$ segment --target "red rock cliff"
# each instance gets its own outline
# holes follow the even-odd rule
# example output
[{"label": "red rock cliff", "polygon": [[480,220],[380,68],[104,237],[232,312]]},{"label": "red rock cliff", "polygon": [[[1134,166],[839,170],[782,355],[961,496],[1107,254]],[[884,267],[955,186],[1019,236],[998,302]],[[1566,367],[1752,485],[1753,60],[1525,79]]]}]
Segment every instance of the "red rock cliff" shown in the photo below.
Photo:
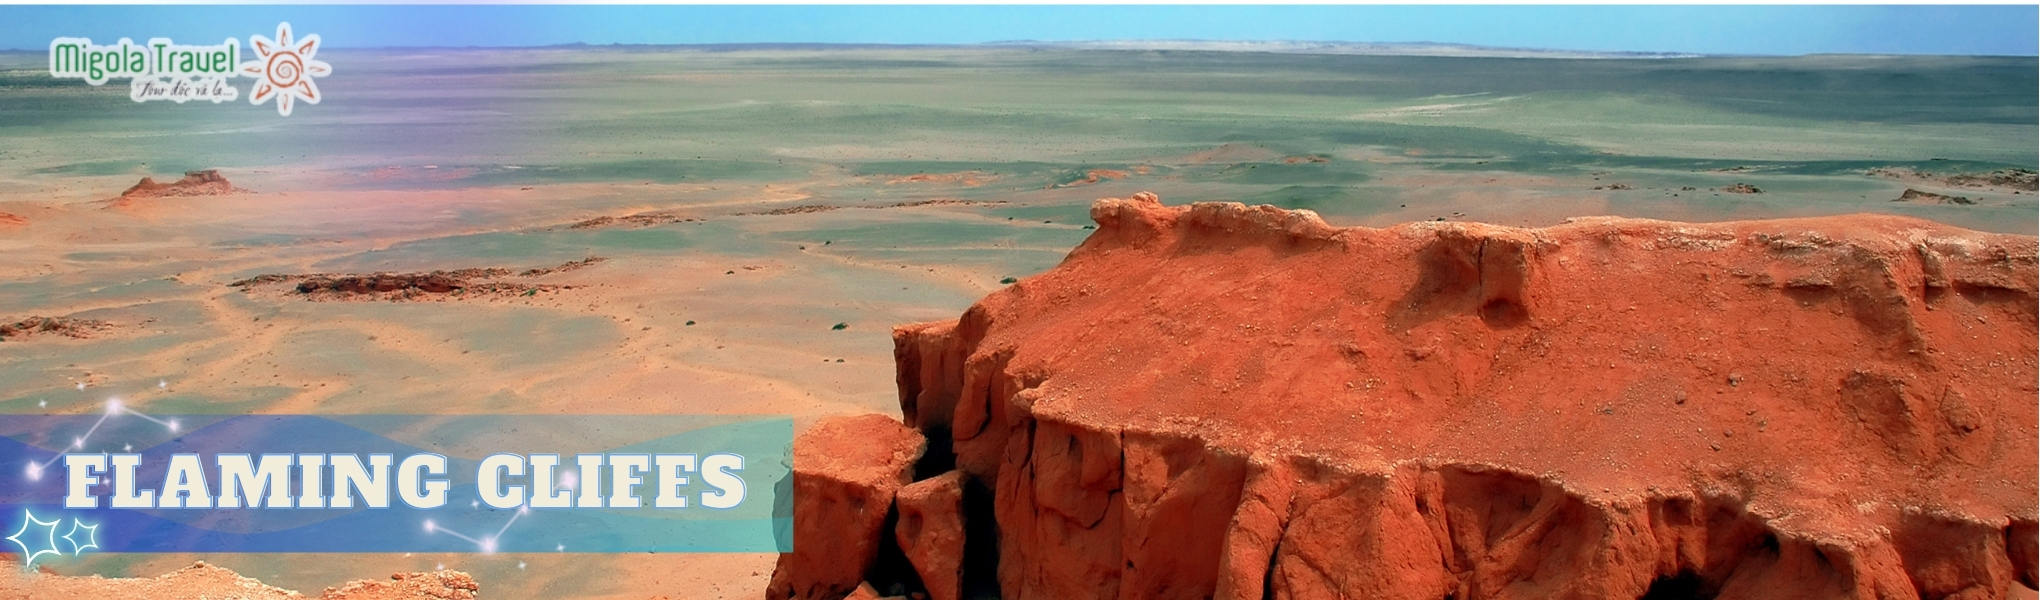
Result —
[{"label": "red rock cliff", "polygon": [[1098,230],[1055,269],[988,296],[956,321],[906,326],[894,331],[904,418],[933,439],[923,466],[948,464],[991,492],[989,506],[965,515],[994,522],[997,562],[964,578],[995,578],[1004,598],[1999,598],[2011,584],[2036,585],[2036,245],[2033,237],[1976,233],[1909,218],[1872,216],[1698,224],[1593,217],[1539,230],[1436,221],[1379,229],[1329,227],[1311,213],[1219,203],[1167,207],[1148,194],[1096,203]]}]

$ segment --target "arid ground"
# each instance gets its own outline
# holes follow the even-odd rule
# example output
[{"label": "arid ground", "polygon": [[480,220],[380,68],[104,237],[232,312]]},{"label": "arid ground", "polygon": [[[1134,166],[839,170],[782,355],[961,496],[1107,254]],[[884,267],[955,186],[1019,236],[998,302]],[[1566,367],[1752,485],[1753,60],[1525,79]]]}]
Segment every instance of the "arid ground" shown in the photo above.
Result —
[{"label": "arid ground", "polygon": [[[336,73],[318,82],[326,98],[280,118],[272,106],[132,103],[122,81],[99,88],[49,78],[39,53],[0,56],[0,324],[45,317],[0,339],[0,412],[90,414],[112,398],[148,413],[750,413],[816,416],[897,411],[891,326],[953,318],[985,293],[1053,266],[1091,232],[1090,202],[1152,189],[1173,203],[1226,200],[1314,210],[1339,226],[1446,220],[1540,227],[1591,214],[1696,221],[1870,213],[1912,215],[1978,231],[2035,233],[2036,71],[2033,58],[1845,57],[1604,60],[1438,58],[996,48],[594,48],[321,52]],[[277,586],[311,592],[343,581],[442,568],[473,573],[486,598],[756,598],[772,571],[773,555],[100,555],[49,563],[62,575],[155,576],[204,560]],[[302,277],[492,269],[461,280],[460,294],[411,284],[298,292]],[[166,182],[195,169],[215,169],[235,187],[213,195],[121,194],[144,176]]]}]

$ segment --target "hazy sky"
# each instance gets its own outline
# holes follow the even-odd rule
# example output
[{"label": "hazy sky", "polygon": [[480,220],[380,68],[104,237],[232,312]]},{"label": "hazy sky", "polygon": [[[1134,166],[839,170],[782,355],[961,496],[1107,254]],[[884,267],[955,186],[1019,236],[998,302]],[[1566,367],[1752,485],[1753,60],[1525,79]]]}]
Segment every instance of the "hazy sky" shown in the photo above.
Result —
[{"label": "hazy sky", "polygon": [[192,45],[273,32],[276,22],[287,20],[301,33],[318,33],[329,47],[530,46],[580,42],[589,44],[834,43],[954,44],[1017,40],[1056,41],[1154,39],[1442,42],[1525,48],[1736,54],[1862,53],[2035,55],[2040,52],[2040,6],[983,6],[214,6],[0,6],[0,49],[44,50],[55,36],[89,37],[98,43],[164,37]]}]

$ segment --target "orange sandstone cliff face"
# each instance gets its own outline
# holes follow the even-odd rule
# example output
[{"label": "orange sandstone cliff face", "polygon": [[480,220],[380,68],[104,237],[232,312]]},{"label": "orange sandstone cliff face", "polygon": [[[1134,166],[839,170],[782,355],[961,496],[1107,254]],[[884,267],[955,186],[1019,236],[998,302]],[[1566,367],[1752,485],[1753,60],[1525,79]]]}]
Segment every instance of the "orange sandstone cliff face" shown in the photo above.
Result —
[{"label": "orange sandstone cliff face", "polygon": [[774,598],[841,598],[855,590],[876,564],[891,534],[883,528],[895,518],[889,515],[896,494],[912,480],[914,462],[924,454],[923,437],[882,414],[834,418],[815,424],[794,443],[794,552],[781,554],[766,594]]},{"label": "orange sandstone cliff face", "polygon": [[[1169,207],[1144,194],[1094,205],[1099,230],[1055,269],[988,296],[956,321],[906,326],[894,331],[903,417],[930,440],[913,478],[927,480],[952,469],[983,501],[959,500],[969,540],[920,543],[911,554],[962,557],[964,588],[980,580],[1007,598],[1999,598],[2012,585],[2036,585],[2036,239],[1972,232],[1915,219],[1873,216],[1698,224],[1593,217],[1539,230],[1436,221],[1379,229],[1329,227],[1310,213],[1222,203]],[[814,496],[796,496],[796,548],[816,541],[808,526],[846,509]],[[866,525],[833,536],[873,536]]]}]

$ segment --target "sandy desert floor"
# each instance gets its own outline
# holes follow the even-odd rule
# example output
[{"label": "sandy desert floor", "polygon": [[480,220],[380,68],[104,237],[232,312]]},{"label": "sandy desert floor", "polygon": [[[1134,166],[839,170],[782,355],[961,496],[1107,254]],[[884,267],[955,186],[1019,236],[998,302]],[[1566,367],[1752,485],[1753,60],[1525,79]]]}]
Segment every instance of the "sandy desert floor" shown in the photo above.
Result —
[{"label": "sandy desert floor", "polygon": [[[1911,214],[1977,230],[2034,233],[2038,208],[2031,183],[1950,181],[1946,175],[2035,168],[2034,60],[1975,58],[1847,58],[1573,61],[1000,49],[832,50],[554,49],[321,53],[337,73],[320,84],[328,98],[281,119],[270,106],[132,104],[121,86],[52,85],[34,55],[0,55],[0,214],[0,296],[0,323],[38,315],[104,322],[79,338],[47,333],[0,341],[0,412],[90,413],[112,398],[148,413],[790,413],[802,424],[824,414],[897,411],[890,327],[952,317],[1006,280],[1046,270],[1089,233],[1089,202],[1149,189],[1174,202],[1233,200],[1316,210],[1337,226],[1443,219],[1533,226],[1603,214],[1696,221],[1869,212]],[[49,564],[62,574],[155,575],[202,559],[284,588],[305,589],[396,571],[455,569],[474,573],[487,597],[755,597],[771,573],[772,555],[100,555]],[[313,301],[283,285],[228,285],[257,275],[551,267],[592,257],[605,259],[574,270],[505,279],[536,293]],[[250,194],[112,200],[141,177],[165,178],[212,167]],[[1966,198],[1967,204],[1896,200],[1908,189]]]}]

